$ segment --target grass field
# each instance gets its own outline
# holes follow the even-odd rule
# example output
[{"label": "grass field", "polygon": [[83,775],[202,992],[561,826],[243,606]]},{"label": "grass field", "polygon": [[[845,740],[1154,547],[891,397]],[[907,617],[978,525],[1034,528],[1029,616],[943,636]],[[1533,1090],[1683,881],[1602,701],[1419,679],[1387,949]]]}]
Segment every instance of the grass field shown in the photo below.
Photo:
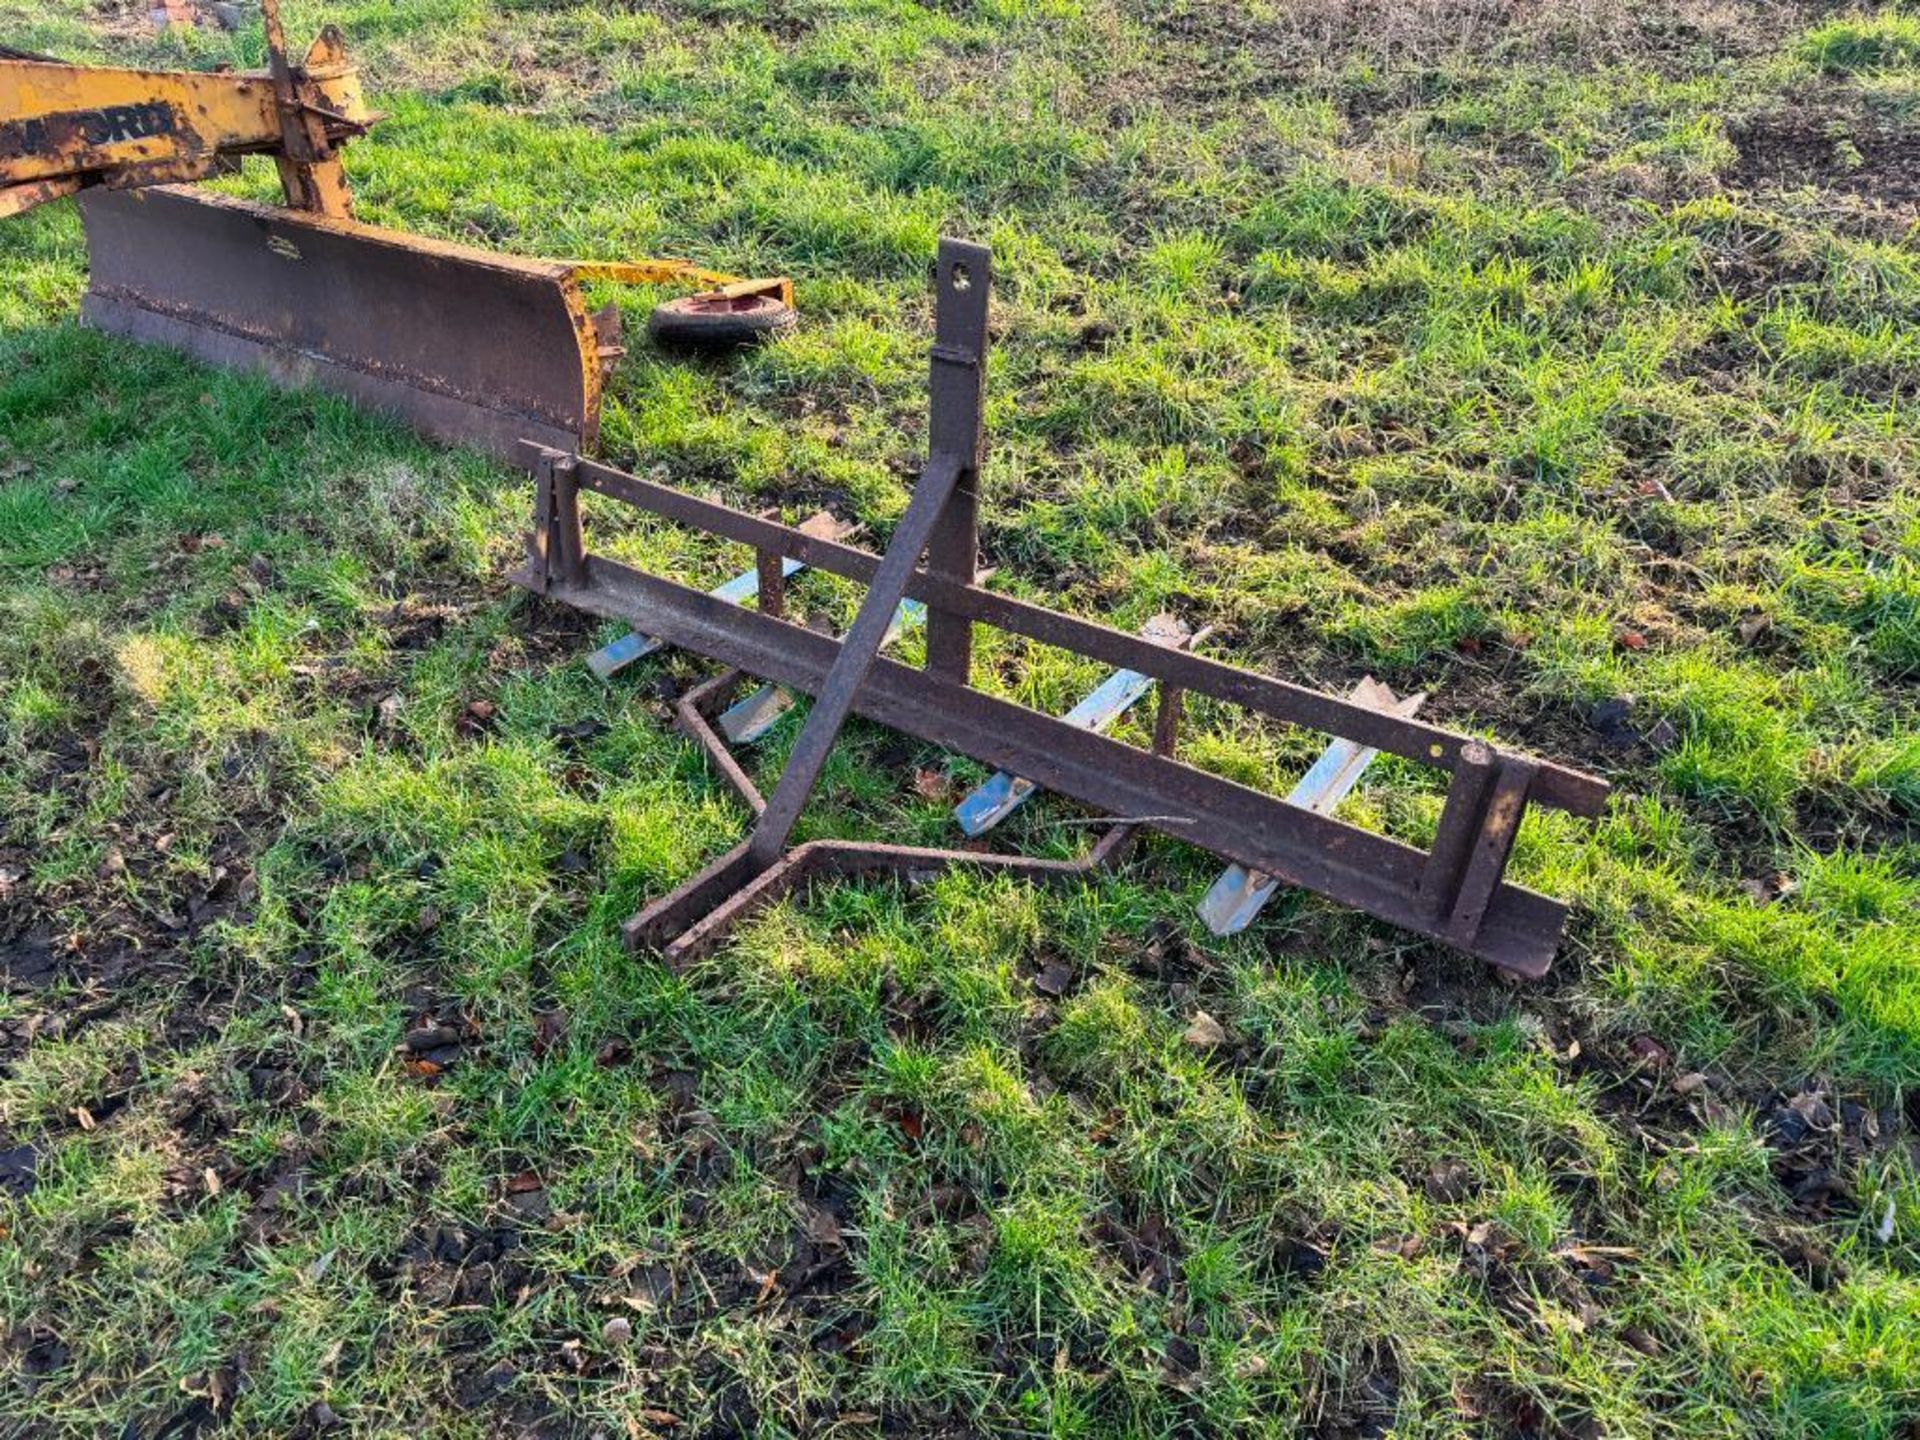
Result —
[{"label": "grass field", "polygon": [[[79,330],[85,248],[70,204],[0,225],[0,1434],[819,1435],[1912,1436],[1920,1415],[1920,9],[1696,0],[629,0],[289,0],[290,29],[342,26],[388,119],[348,160],[367,219],[531,254],[683,254],[736,272],[794,274],[804,321],[792,338],[726,365],[671,363],[638,343],[616,378],[603,450],[629,468],[793,519],[825,504],[886,534],[923,441],[928,262],[942,232],[991,242],[998,266],[986,549],[1000,585],[1129,627],[1164,609],[1219,627],[1212,653],[1292,680],[1429,690],[1428,716],[1607,775],[1616,797],[1598,825],[1537,814],[1516,851],[1516,878],[1576,904],[1555,975],[1531,987],[1313,899],[1284,898],[1244,937],[1216,942],[1194,918],[1208,857],[1155,841],[1109,879],[1056,893],[956,876],[919,889],[847,883],[768,914],[715,959],[678,975],[619,947],[618,922],[739,838],[744,816],[665,717],[697,663],[667,656],[603,687],[579,658],[612,633],[505,584],[531,499],[525,479],[351,412]],[[854,726],[804,831],[951,844],[950,805],[978,767]],[[86,60],[258,64],[257,34],[154,37],[142,3],[0,0],[0,41]],[[1199,708],[1189,750],[1219,772],[1282,789],[1320,742]],[[1415,842],[1430,838],[1442,795],[1431,773],[1382,761],[1345,813]],[[1002,641],[983,652],[990,686],[1060,709],[1098,672]],[[613,543],[703,584],[743,557],[643,526]],[[1007,844],[1057,854],[1086,843],[1084,815],[1043,800],[1009,823]],[[844,621],[849,594],[815,583],[795,599]],[[614,288],[636,332],[653,293]],[[775,776],[792,721],[753,763]]]}]

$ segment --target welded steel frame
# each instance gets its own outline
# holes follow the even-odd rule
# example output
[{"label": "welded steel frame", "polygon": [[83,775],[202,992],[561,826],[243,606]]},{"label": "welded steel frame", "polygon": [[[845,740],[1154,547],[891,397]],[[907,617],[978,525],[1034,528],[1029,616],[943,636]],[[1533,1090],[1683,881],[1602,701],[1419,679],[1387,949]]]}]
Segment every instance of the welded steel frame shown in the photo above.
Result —
[{"label": "welded steel frame", "polygon": [[[615,619],[737,671],[817,697],[772,797],[762,797],[705,720],[731,673],[683,697],[678,717],[756,814],[748,839],[627,922],[626,940],[687,961],[715,947],[733,923],[817,874],[926,871],[958,863],[1053,879],[1079,874],[1116,856],[1137,827],[1149,827],[1285,883],[1303,887],[1529,979],[1546,973],[1566,923],[1569,907],[1504,879],[1512,843],[1530,802],[1595,817],[1609,794],[1604,780],[1402,715],[1309,689],[981,588],[976,559],[990,256],[983,248],[944,240],[939,252],[928,459],[887,551],[875,554],[528,441],[519,456],[536,481],[535,521],[518,584],[589,613]],[[793,828],[848,714],[856,714],[1035,782],[1114,817],[1114,828],[1079,862],[827,841],[787,849]],[[1177,757],[1180,716],[1189,691],[1449,773],[1448,791],[1432,848],[1424,851],[1188,765]],[[1159,702],[1150,749],[1134,746],[976,689],[970,684],[972,626],[982,624],[1155,678]],[[579,514],[583,490],[752,548],[763,580],[761,607],[752,610],[588,551]],[[787,620],[778,577],[784,559],[868,585],[867,597],[843,639]],[[886,627],[903,596],[928,606],[927,663],[916,668],[879,654]]]}]

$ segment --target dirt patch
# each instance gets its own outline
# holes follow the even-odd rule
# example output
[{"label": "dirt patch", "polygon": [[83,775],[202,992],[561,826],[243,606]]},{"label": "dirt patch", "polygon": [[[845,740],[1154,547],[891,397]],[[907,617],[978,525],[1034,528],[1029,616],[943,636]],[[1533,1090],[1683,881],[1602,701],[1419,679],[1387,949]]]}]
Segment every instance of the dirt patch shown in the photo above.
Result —
[{"label": "dirt patch", "polygon": [[1811,187],[1859,197],[1881,207],[1911,209],[1920,204],[1920,149],[1913,135],[1879,120],[1830,107],[1816,106],[1760,115],[1729,131],[1740,157],[1728,179],[1737,187],[1751,191],[1774,192]]},{"label": "dirt patch", "polygon": [[[1452,67],[1494,55],[1503,63],[1531,59],[1575,68],[1625,62],[1676,72],[1716,61],[1753,56],[1779,48],[1781,36],[1831,6],[1813,0],[1763,7],[1723,0],[1675,0],[1659,5],[1631,4],[1624,0],[1297,0],[1258,17],[1242,6],[1213,3],[1153,8],[1142,16],[1144,23],[1167,38],[1196,46],[1191,65],[1154,68],[1175,78],[1170,90],[1197,101],[1269,93],[1312,71],[1336,72],[1362,56],[1385,75],[1399,74],[1422,86],[1433,81],[1435,67]],[[1400,86],[1386,83],[1383,88],[1405,103]]]}]

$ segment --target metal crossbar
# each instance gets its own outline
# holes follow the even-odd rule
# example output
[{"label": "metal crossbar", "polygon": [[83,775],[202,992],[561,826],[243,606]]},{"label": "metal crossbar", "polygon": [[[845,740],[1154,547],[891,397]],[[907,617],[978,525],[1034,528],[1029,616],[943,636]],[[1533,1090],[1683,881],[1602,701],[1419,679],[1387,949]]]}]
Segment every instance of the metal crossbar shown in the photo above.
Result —
[{"label": "metal crossbar", "polygon": [[[599,679],[606,680],[639,661],[668,647],[663,640],[633,630],[587,656],[587,666]],[[709,592],[716,598],[740,605],[757,598],[760,587],[760,571],[757,565],[723,583]],[[800,526],[804,532],[839,539],[851,533],[855,527],[838,523],[827,512],[818,512]],[[804,562],[788,559],[781,562],[780,577],[782,581],[793,578],[805,570]]]},{"label": "metal crossbar", "polygon": [[[1397,707],[1337,697],[1254,673],[1148,636],[1126,633],[981,588],[977,566],[978,480],[990,257],[983,248],[946,240],[939,251],[929,457],[887,550],[878,555],[529,442],[520,455],[535,478],[535,523],[518,584],[721,662],[729,671],[681,700],[677,715],[756,814],[747,839],[627,922],[628,943],[661,947],[670,960],[692,959],[721,942],[732,923],[818,874],[925,871],[960,864],[1058,880],[1113,861],[1140,825],[1200,846],[1265,879],[1303,887],[1529,978],[1546,972],[1567,919],[1567,906],[1504,879],[1510,848],[1529,802],[1597,816],[1609,791],[1603,780],[1394,713]],[[1078,862],[840,842],[788,847],[789,838],[847,716],[859,714],[1115,816],[1112,829]],[[1186,764],[1177,757],[1180,718],[1189,691],[1319,732],[1449,773],[1448,791],[1433,847],[1426,852]],[[1152,745],[1142,749],[972,687],[972,630],[979,623],[1132,671],[1158,685]],[[578,502],[583,489],[754,548],[762,602],[754,611],[587,551]],[[817,697],[771,797],[761,797],[707,720],[742,674]],[[867,596],[842,639],[785,619],[779,578],[787,560],[867,584]],[[927,606],[926,665],[912,668],[881,654],[891,621],[909,597]]]},{"label": "metal crossbar", "polygon": [[[1379,752],[1345,739],[1334,739],[1288,794],[1287,803],[1329,816],[1356,787]],[[1245,931],[1281,887],[1280,882],[1235,863],[1224,870],[1202,900],[1198,913],[1213,934],[1223,936]],[[1353,696],[1406,717],[1416,713],[1426,696],[1417,694],[1401,701],[1391,689],[1369,677],[1354,688]]]}]

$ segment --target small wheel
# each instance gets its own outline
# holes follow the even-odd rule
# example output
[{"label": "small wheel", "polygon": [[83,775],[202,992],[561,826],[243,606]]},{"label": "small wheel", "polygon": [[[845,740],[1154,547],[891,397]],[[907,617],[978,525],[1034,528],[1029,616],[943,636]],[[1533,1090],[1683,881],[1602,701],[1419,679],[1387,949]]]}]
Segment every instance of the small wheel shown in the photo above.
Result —
[{"label": "small wheel", "polygon": [[723,351],[742,348],[791,329],[797,323],[796,311],[771,295],[738,296],[698,295],[675,299],[656,306],[649,318],[647,330],[656,343],[666,346],[706,351]]}]

